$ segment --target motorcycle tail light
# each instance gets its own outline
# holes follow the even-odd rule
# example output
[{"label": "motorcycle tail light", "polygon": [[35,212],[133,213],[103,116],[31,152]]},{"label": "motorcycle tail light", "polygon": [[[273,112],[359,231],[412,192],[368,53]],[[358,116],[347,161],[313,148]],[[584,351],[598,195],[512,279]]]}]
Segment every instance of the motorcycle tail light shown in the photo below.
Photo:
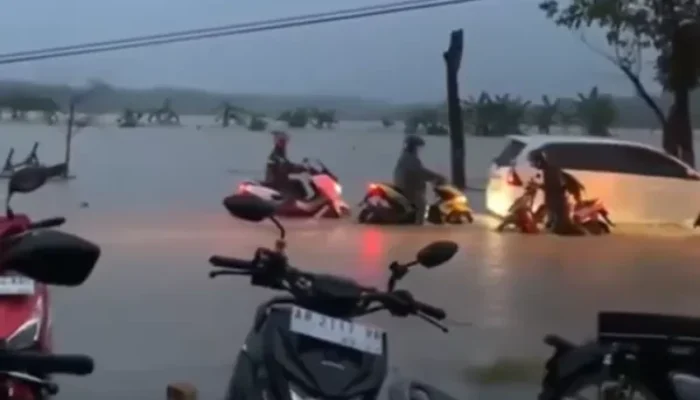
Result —
[{"label": "motorcycle tail light", "polygon": [[515,170],[511,168],[508,172],[506,176],[506,181],[508,185],[520,187],[524,185],[521,179]]},{"label": "motorcycle tail light", "polygon": [[243,183],[238,186],[238,192],[241,193],[245,193],[249,191],[250,187],[248,184],[244,183]]}]

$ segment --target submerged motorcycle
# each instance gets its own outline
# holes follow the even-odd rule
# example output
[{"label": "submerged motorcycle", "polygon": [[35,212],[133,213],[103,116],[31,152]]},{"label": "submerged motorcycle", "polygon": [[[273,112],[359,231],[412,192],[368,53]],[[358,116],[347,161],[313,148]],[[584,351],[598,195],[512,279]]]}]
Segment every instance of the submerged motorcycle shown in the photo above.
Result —
[{"label": "submerged motorcycle", "polygon": [[544,342],[554,348],[554,353],[547,362],[539,400],[555,400],[567,398],[586,398],[580,395],[586,389],[590,389],[602,399],[622,399],[631,398],[636,394],[650,399],[667,400],[694,400],[700,398],[700,318],[629,312],[601,312],[598,316],[597,340],[580,345],[576,345],[556,335],[548,335]]},{"label": "submerged motorcycle", "polygon": [[[9,204],[14,193],[28,193],[36,190],[55,174],[51,167],[31,166],[15,172],[9,180],[5,217],[0,218],[0,313],[4,316],[0,322],[0,338],[3,344],[0,354],[0,398],[30,400],[43,399],[58,392],[58,385],[48,379],[48,374],[55,372],[89,374],[92,370],[92,359],[81,356],[65,358],[49,355],[52,351],[52,338],[49,295],[47,287],[41,280],[54,283],[57,279],[46,279],[54,275],[60,277],[62,268],[68,276],[73,268],[78,268],[88,275],[67,282],[65,276],[61,277],[63,284],[74,285],[87,278],[99,256],[99,247],[78,237],[66,233],[39,229],[59,226],[65,222],[65,218],[59,217],[33,222],[25,214],[15,214]],[[32,368],[14,368],[1,365],[5,352],[20,352],[29,354],[38,359],[48,360],[48,366],[38,363]],[[38,281],[31,278],[42,278],[38,273],[41,269],[51,268],[57,272],[43,272],[43,278]],[[51,367],[51,361],[67,362],[68,366]]]},{"label": "submerged motorcycle", "polygon": [[425,220],[434,224],[451,224],[456,225],[473,222],[473,213],[466,195],[460,190],[451,184],[445,183],[433,185],[433,193],[436,200],[424,210],[418,210],[397,187],[388,183],[371,183],[363,199],[360,203],[361,208],[358,217],[358,223],[375,224],[414,224],[416,212],[424,212],[426,216]]},{"label": "submerged motorcycle", "polygon": [[237,275],[250,276],[252,285],[284,291],[291,295],[272,298],[258,307],[251,329],[239,354],[228,386],[227,399],[289,399],[330,398],[337,399],[376,399],[388,372],[387,335],[382,329],[353,321],[358,317],[382,310],[388,310],[393,316],[402,317],[415,315],[447,332],[447,329],[437,321],[446,318],[446,313],[441,309],[414,299],[409,291],[395,289],[396,283],[405,276],[414,264],[432,268],[449,261],[458,250],[457,244],[447,241],[434,242],[421,250],[413,262],[402,264],[395,262],[389,266],[391,274],[386,291],[362,286],[353,280],[332,275],[306,272],[290,266],[285,254],[284,227],[273,217],[274,207],[258,199],[242,199],[226,204],[230,213],[242,219],[257,222],[269,218],[278,226],[282,235],[273,249],[259,248],[251,261],[223,256],[212,256],[209,262],[219,269],[209,272],[211,278],[224,275]]},{"label": "submerged motorcycle", "polygon": [[[542,204],[535,208],[535,199],[542,186],[538,181],[542,178],[539,174],[528,180],[524,187],[524,193],[513,202],[509,209],[507,214],[496,228],[499,233],[512,226],[522,233],[540,233],[542,229],[549,226],[546,207]],[[614,223],[610,220],[608,211],[602,201],[598,199],[583,199],[573,196],[568,196],[571,223],[583,234],[596,235],[601,235],[610,233]],[[523,186],[520,178],[516,172],[511,171],[513,178],[517,186]],[[576,179],[571,175],[569,179]]]},{"label": "submerged motorcycle", "polygon": [[302,161],[303,168],[299,173],[290,174],[289,178],[293,183],[291,193],[282,193],[277,189],[264,182],[251,180],[242,182],[235,193],[228,198],[246,197],[251,196],[274,203],[276,207],[276,215],[287,217],[343,218],[350,215],[350,208],[342,198],[342,188],[336,176],[319,159],[312,163],[308,158]]}]

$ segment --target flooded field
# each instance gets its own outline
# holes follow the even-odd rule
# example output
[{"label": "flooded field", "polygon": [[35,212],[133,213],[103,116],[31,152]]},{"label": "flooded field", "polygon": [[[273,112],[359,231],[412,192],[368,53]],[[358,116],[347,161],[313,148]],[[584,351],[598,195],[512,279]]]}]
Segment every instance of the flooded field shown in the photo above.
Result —
[{"label": "flooded field", "polygon": [[[249,325],[254,307],[273,292],[250,288],[245,279],[225,278],[208,280],[206,259],[213,253],[246,256],[258,246],[269,245],[276,235],[273,227],[232,220],[222,209],[219,201],[242,178],[260,176],[270,144],[269,134],[206,127],[156,128],[121,130],[106,126],[86,129],[75,138],[74,181],[52,183],[34,195],[18,196],[15,208],[38,218],[57,214],[69,217],[67,228],[103,245],[103,257],[90,281],[80,289],[55,289],[54,320],[59,351],[88,353],[96,358],[97,371],[91,378],[65,379],[61,398],[159,398],[169,380],[189,380],[198,384],[204,399],[220,399],[233,361]],[[593,334],[595,313],[602,308],[696,314],[700,296],[696,283],[700,274],[698,237],[657,238],[620,235],[606,238],[525,237],[513,234],[498,235],[480,226],[461,227],[389,228],[361,227],[349,221],[297,221],[288,223],[290,256],[296,266],[351,276],[367,284],[383,285],[390,260],[409,260],[420,247],[438,238],[457,241],[462,248],[453,261],[436,270],[417,270],[402,283],[419,298],[447,309],[452,319],[452,330],[447,336],[419,320],[376,316],[369,320],[389,330],[392,362],[402,375],[417,376],[463,395],[477,389],[465,385],[465,371],[468,366],[488,364],[501,357],[541,357],[547,353],[539,338],[547,332],[559,332],[580,340]],[[350,204],[358,200],[369,181],[389,178],[402,138],[400,132],[385,131],[377,124],[347,124],[333,131],[293,132],[292,157],[319,156],[340,176]],[[42,162],[61,162],[63,136],[57,128],[2,124],[0,152],[14,145],[19,159],[38,139]],[[468,138],[468,167],[470,176],[484,178],[490,159],[500,150],[503,140]],[[447,138],[428,138],[425,162],[447,172],[449,164]],[[643,132],[622,135],[655,144],[659,138]],[[475,192],[471,201],[482,205],[481,193]]]}]

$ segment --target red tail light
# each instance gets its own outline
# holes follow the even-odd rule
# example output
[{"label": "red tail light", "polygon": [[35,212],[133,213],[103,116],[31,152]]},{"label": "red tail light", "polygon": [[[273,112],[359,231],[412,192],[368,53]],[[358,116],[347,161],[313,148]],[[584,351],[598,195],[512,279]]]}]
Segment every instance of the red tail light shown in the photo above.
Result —
[{"label": "red tail light", "polygon": [[238,188],[238,192],[241,193],[248,192],[250,188],[250,185],[245,183],[241,183]]},{"label": "red tail light", "polygon": [[370,183],[368,186],[368,193],[373,193],[379,191],[380,189],[378,185],[374,183]]},{"label": "red tail light", "polygon": [[507,184],[514,186],[523,186],[523,183],[521,179],[517,173],[514,169],[509,169],[507,174],[506,176],[506,180]]}]

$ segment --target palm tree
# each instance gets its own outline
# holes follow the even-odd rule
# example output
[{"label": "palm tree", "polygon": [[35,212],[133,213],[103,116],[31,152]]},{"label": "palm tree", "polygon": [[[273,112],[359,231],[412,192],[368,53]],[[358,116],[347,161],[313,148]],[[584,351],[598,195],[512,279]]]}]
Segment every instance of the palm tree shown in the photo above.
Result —
[{"label": "palm tree", "polygon": [[542,95],[542,104],[538,106],[535,112],[535,121],[539,134],[549,134],[551,126],[553,125],[555,119],[559,114],[559,99],[557,99],[552,103],[547,95]]},{"label": "palm tree", "polygon": [[578,92],[578,100],[576,104],[576,112],[578,119],[583,125],[589,135],[596,136],[610,136],[610,128],[617,118],[617,111],[611,96],[599,94],[598,87],[593,87],[587,96]]}]

